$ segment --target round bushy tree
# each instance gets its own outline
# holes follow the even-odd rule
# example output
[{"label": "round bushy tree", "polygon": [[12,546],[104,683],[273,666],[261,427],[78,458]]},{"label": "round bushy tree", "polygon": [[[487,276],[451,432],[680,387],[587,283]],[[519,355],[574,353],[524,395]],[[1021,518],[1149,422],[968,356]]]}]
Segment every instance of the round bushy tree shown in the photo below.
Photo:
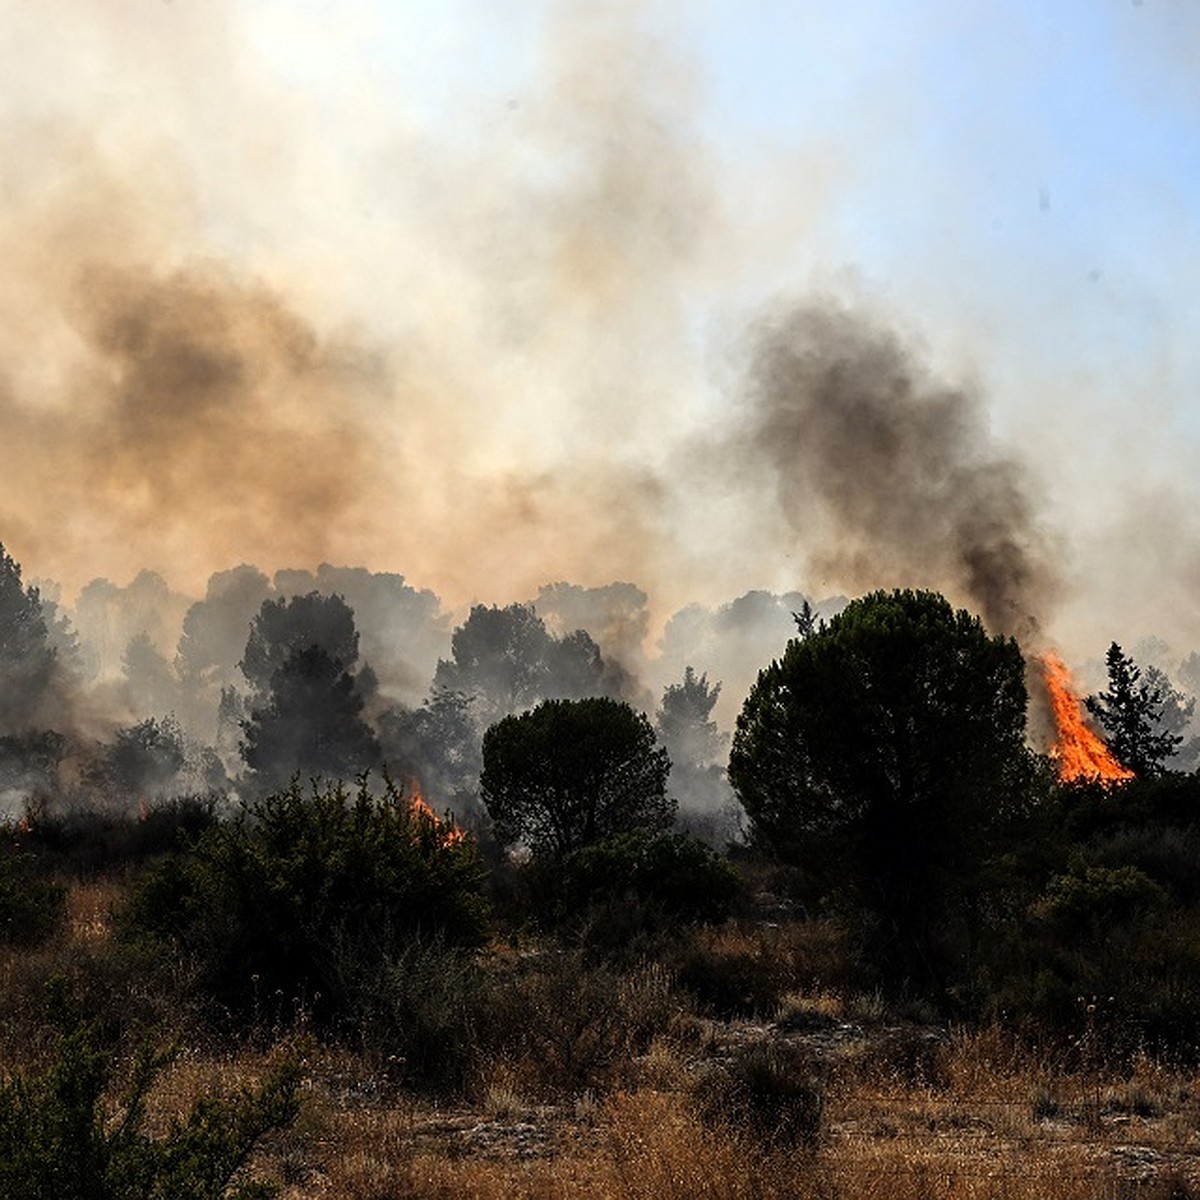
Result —
[{"label": "round bushy tree", "polygon": [[670,765],[666,751],[659,746],[648,719],[623,702],[598,697],[579,700],[549,700],[522,714],[510,716],[491,726],[484,735],[481,793],[499,839],[504,843],[525,842],[535,854],[556,857],[617,834],[637,831],[652,832],[670,827],[676,804],[665,794]]},{"label": "round bushy tree", "polygon": [[1031,758],[1025,744],[1026,693],[1022,655],[1013,639],[989,636],[977,617],[955,609],[936,592],[876,592],[852,603],[825,626],[790,642],[783,657],[761,672],[738,719],[730,757],[730,779],[748,815],[754,840],[800,866],[866,918],[880,966],[910,977],[932,973],[935,935],[955,900],[965,901],[956,911],[965,915],[976,869],[993,844],[990,836],[1024,801]]}]

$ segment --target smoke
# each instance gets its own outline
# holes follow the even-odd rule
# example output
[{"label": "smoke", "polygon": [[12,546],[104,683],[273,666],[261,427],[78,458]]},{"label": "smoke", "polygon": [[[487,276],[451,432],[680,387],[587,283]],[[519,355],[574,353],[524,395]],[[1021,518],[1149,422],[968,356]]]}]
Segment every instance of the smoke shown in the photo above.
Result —
[{"label": "smoke", "polygon": [[881,586],[925,586],[942,590],[977,609],[993,632],[1034,639],[1061,589],[1050,537],[1038,519],[1033,489],[1023,466],[991,441],[978,399],[967,390],[945,385],[921,365],[895,334],[833,303],[801,306],[766,323],[758,339],[752,373],[749,453],[772,471],[795,536],[804,543],[817,576],[854,591]]},{"label": "smoke", "polygon": [[[623,2],[515,5],[517,59],[462,70],[495,32],[482,5],[471,10],[481,44],[400,42],[391,26],[404,6],[235,4],[102,4],[92,0],[50,0],[0,13],[9,104],[0,122],[0,446],[0,538],[38,576],[59,579],[98,677],[130,688],[95,700],[113,721],[155,715],[173,670],[181,725],[210,742],[221,689],[236,685],[249,622],[265,599],[343,594],[358,618],[362,651],[386,700],[415,706],[470,606],[532,601],[559,637],[581,627],[654,694],[691,666],[723,684],[719,714],[727,724],[759,667],[783,648],[799,598],[889,586],[934,586],[982,612],[991,628],[1028,638],[1052,618],[1073,569],[1041,522],[1032,437],[1017,458],[990,436],[980,394],[943,383],[900,336],[830,300],[776,312],[755,328],[751,367],[729,406],[711,377],[720,339],[736,336],[767,289],[841,271],[874,208],[829,221],[836,189],[866,180],[905,216],[916,195],[925,221],[943,229],[952,190],[884,189],[871,177],[876,139],[900,137],[914,112],[884,113],[884,94],[848,75],[837,111],[795,114],[799,140],[773,158],[741,140],[730,152],[720,90],[694,65],[669,6]],[[1009,353],[1007,398],[1047,410],[1048,297],[1028,309],[1002,288],[946,333],[945,310],[963,295],[924,240],[905,247],[922,269],[883,280],[924,325],[986,364],[1018,319],[1042,324],[1033,368]],[[1184,594],[1197,569],[1190,513],[1150,540],[1140,511],[1119,539],[1180,625],[1191,623]],[[1127,587],[1104,530],[1084,549],[1115,613]],[[429,63],[456,80],[417,96],[401,78]],[[1044,436],[1056,453],[1082,436],[1068,412]],[[1087,506],[1078,462],[1054,485]],[[150,569],[129,598],[89,579],[132,579]],[[925,48],[927,30],[905,21],[906,46]],[[1174,538],[1176,555],[1157,577],[1154,560]],[[200,597],[176,641],[185,595]],[[807,37],[838,21],[812,15]]]},{"label": "smoke", "polygon": [[[584,14],[554,7],[535,42],[536,64],[515,97],[472,97],[487,125],[459,145],[424,130],[378,79],[325,76],[335,46],[300,91],[285,66],[289,40],[331,32],[300,14],[278,26],[269,8],[161,6],[135,21],[96,4],[78,13],[50,0],[65,26],[47,41],[19,13],[3,17],[13,47],[15,104],[0,128],[6,208],[0,222],[0,436],[9,466],[0,482],[0,527],[16,554],[73,591],[90,578],[151,568],[194,594],[212,570],[243,562],[313,570],[323,559],[401,570],[464,608],[488,583],[488,599],[522,599],[551,577],[602,585],[612,578],[670,579],[659,552],[670,496],[661,461],[697,386],[688,291],[713,270],[712,235],[719,227],[704,155],[690,133],[694,83],[627,4],[600,5]],[[361,8],[331,35],[358,55],[385,14]]]}]

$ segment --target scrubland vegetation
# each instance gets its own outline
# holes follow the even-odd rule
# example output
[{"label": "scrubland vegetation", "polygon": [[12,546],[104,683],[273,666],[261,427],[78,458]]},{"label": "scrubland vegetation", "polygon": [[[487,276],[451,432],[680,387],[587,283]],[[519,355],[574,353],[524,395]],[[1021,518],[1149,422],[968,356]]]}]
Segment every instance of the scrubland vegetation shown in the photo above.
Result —
[{"label": "scrubland vegetation", "polygon": [[0,1159],[5,1196],[257,1196],[371,1198],[418,1196],[780,1197],[793,1196],[1184,1197],[1200,1193],[1200,1069],[1193,1017],[1200,973],[1190,871],[1196,783],[1184,777],[1114,788],[1057,788],[1028,848],[995,865],[993,934],[954,988],[920,991],[863,952],[878,932],[834,912],[804,911],[805,874],[745,848],[728,857],[687,851],[663,894],[621,863],[646,849],[627,836],[554,874],[545,863],[516,865],[414,808],[392,787],[293,787],[232,822],[201,801],[181,801],[138,817],[44,817],[7,830],[4,850],[6,939],[0,970]]},{"label": "scrubland vegetation", "polygon": [[[586,637],[551,638],[531,609],[474,610],[440,669],[445,686],[418,712],[369,708],[352,613],[341,600],[266,601],[252,623],[241,667],[251,690],[220,702],[241,712],[240,775],[212,747],[195,757],[169,717],[129,729],[87,756],[69,789],[67,739],[46,728],[10,734],[3,751],[28,797],[0,840],[0,1194],[7,1198],[510,1197],[1200,1196],[1200,777],[1170,769],[1178,734],[1161,728],[1161,695],[1115,645],[1109,653],[1110,688],[1091,704],[1123,767],[1116,781],[1063,778],[1062,761],[1030,748],[1026,721],[1030,672],[1018,646],[931,592],[878,592],[851,603],[826,624],[804,608],[784,652],[758,674],[731,739],[727,779],[742,808],[741,836],[701,840],[677,793],[727,787],[712,710],[719,687],[691,670],[666,690],[655,720],[600,685],[615,678]],[[11,570],[14,606],[29,637],[9,673],[44,694],[57,667],[35,599]],[[463,823],[420,798],[421,779],[452,780]],[[218,790],[165,794],[189,756]],[[387,744],[404,769],[402,785],[377,764]]]}]

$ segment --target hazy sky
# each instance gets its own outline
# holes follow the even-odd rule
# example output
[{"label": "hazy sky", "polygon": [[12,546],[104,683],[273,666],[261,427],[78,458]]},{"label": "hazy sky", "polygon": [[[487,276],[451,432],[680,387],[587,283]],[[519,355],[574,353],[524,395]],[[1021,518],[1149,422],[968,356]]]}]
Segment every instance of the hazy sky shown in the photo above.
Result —
[{"label": "hazy sky", "polygon": [[813,576],[803,525],[738,441],[755,329],[796,302],[843,304],[896,334],[937,377],[977,398],[994,454],[1016,457],[1063,574],[1063,598],[1045,625],[1075,655],[1156,632],[1184,650],[1200,644],[1200,433],[1197,263],[1200,243],[1200,5],[1191,0],[612,3],[456,0],[0,0],[0,44],[7,102],[0,120],[0,453],[0,537],[32,573],[78,586],[97,573],[123,581],[147,564],[194,591],[210,571],[252,560],[267,569],[330,560],[399,571],[457,604],[528,597],[549,580],[639,582],[663,614],[691,598],[712,603],[756,587],[835,593],[846,580]]}]

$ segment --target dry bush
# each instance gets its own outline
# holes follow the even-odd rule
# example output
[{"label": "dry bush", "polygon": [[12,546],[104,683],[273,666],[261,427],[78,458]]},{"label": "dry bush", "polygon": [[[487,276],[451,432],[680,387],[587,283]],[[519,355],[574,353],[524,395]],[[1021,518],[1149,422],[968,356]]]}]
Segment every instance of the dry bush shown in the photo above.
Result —
[{"label": "dry bush", "polygon": [[523,1094],[538,1097],[574,1096],[586,1090],[607,1091],[632,1070],[633,1060],[648,1049],[655,1036],[667,1028],[680,1009],[669,975],[655,964],[620,973],[601,967],[588,966],[577,953],[550,954],[515,977],[506,999],[505,1035],[499,1038]]},{"label": "dry bush", "polygon": [[848,953],[846,929],[834,921],[789,919],[779,923],[728,923],[719,927],[697,930],[672,963],[680,987],[688,992],[702,1009],[720,1017],[747,1016],[768,1018],[775,1014],[784,998],[790,994],[827,990],[845,995],[869,989],[848,967],[854,957]]}]

